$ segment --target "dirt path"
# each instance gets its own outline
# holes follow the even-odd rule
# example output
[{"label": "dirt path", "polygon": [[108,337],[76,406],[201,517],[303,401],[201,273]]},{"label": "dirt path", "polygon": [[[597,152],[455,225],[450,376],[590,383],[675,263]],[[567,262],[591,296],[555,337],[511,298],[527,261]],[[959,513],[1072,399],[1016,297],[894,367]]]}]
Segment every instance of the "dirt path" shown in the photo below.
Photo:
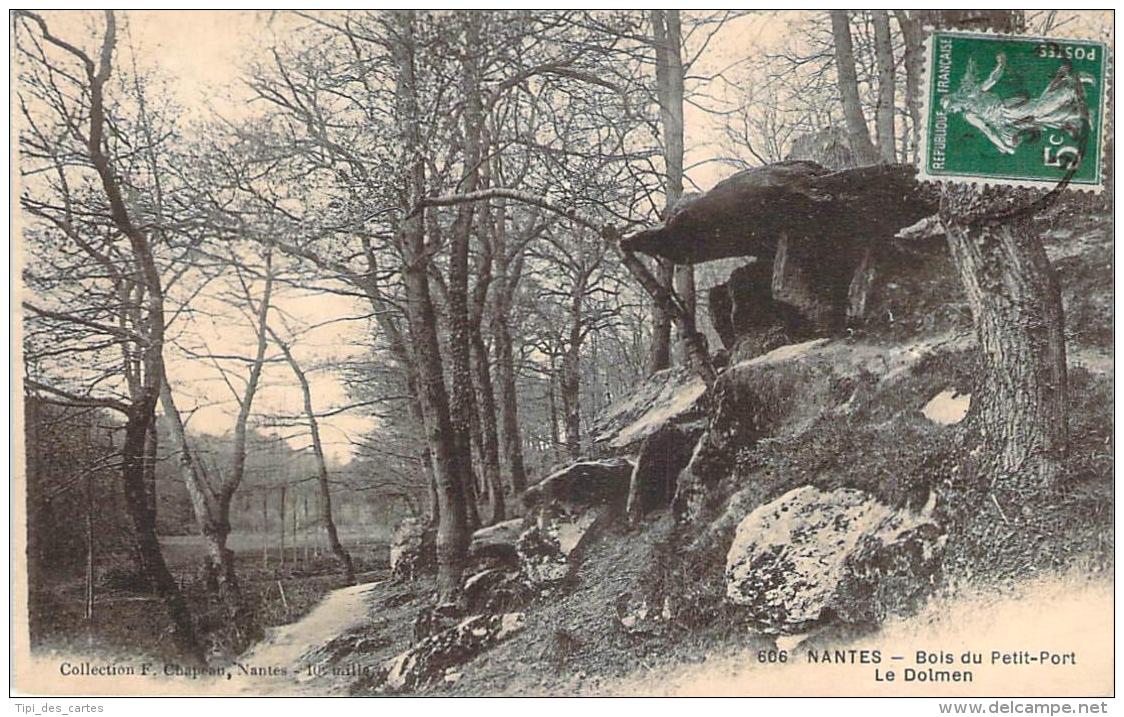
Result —
[{"label": "dirt path", "polygon": [[329,676],[315,677],[298,669],[301,657],[313,649],[320,647],[336,637],[366,622],[369,618],[367,596],[384,581],[377,581],[339,589],[331,592],[305,617],[293,623],[270,629],[265,638],[240,657],[231,669],[235,693],[250,695],[307,694],[326,694],[342,690],[346,685],[346,680],[334,680]]}]

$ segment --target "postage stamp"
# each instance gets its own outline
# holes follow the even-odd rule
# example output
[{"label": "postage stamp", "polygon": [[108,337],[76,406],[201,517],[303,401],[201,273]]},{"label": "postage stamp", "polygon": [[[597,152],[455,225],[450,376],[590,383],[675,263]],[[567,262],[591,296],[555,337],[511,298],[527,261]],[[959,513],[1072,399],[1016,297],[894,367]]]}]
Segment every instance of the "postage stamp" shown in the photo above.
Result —
[{"label": "postage stamp", "polygon": [[927,45],[920,178],[930,180],[1054,187],[1065,180],[1084,189],[1099,189],[1102,185],[1102,128],[1105,109],[1107,50],[1100,42],[939,31],[932,34]]}]

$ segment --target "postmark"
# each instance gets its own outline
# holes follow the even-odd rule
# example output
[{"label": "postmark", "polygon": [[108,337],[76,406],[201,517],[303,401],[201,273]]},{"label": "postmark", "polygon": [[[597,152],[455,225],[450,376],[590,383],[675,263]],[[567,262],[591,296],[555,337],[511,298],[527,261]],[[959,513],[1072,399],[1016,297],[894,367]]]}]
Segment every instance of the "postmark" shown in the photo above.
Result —
[{"label": "postmark", "polygon": [[1066,183],[1071,187],[1097,191],[1103,187],[1102,139],[1108,59],[1105,44],[1093,41],[936,31],[927,38],[920,176],[924,180],[1051,187]]}]

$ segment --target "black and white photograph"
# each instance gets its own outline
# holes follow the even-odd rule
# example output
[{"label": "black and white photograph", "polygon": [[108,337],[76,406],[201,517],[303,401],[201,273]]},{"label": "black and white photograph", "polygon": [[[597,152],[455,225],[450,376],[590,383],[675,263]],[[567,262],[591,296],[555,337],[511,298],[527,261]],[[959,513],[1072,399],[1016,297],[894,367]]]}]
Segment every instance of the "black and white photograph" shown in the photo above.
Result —
[{"label": "black and white photograph", "polygon": [[62,698],[201,697],[741,697],[832,698],[926,698],[928,713],[1033,711],[1035,705],[1100,715],[1115,696],[1114,289],[1114,10],[10,9],[10,696],[20,714],[39,715]]}]

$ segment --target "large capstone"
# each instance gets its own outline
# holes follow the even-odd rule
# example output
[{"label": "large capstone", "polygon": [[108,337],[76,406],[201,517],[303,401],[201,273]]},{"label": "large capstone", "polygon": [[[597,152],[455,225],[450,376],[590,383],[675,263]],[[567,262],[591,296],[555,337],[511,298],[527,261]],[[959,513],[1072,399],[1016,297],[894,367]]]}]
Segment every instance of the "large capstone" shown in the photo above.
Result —
[{"label": "large capstone", "polygon": [[557,505],[572,513],[594,506],[608,506],[623,508],[627,499],[629,483],[633,464],[625,458],[608,458],[600,460],[580,461],[557,471],[525,491],[523,501],[528,508],[535,509],[552,504]]},{"label": "large capstone", "polygon": [[929,516],[891,508],[862,491],[846,488],[825,491],[806,485],[754,510],[740,522],[726,559],[727,599],[746,608],[751,621],[768,632],[799,633],[832,619],[853,623],[879,622],[889,613],[908,609],[928,592],[943,549],[946,535]]},{"label": "large capstone", "polygon": [[724,180],[671,216],[664,226],[635,233],[622,239],[621,248],[669,260],[677,264],[691,264],[738,256],[771,256],[780,237],[814,240],[834,257],[845,243],[855,240],[891,238],[899,230],[935,213],[937,195],[915,182],[915,169],[908,165],[880,165],[832,171],[814,162],[795,160],[780,162],[740,172]]}]

